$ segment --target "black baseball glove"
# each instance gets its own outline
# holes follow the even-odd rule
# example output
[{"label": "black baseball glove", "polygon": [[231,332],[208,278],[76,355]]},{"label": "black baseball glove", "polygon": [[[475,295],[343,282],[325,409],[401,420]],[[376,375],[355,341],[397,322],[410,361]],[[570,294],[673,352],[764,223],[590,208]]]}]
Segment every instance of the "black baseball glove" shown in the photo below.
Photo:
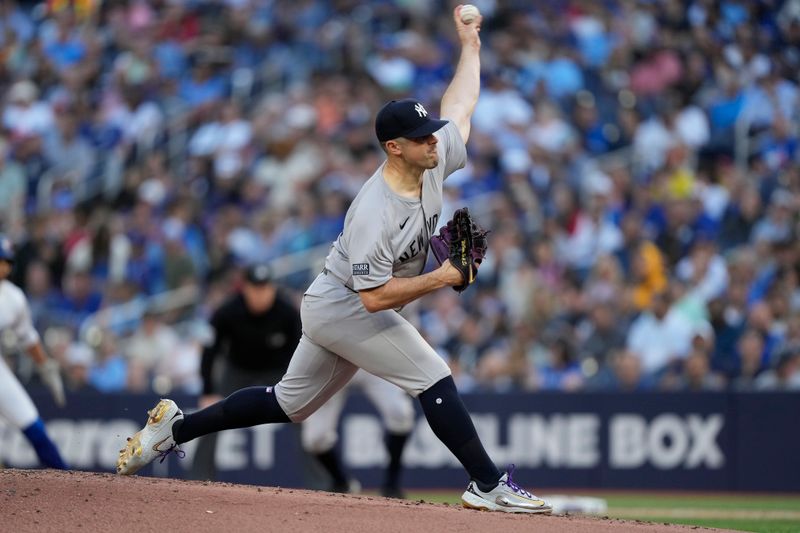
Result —
[{"label": "black baseball glove", "polygon": [[463,284],[452,288],[458,292],[462,292],[476,279],[478,268],[484,257],[488,248],[487,231],[473,221],[466,207],[455,211],[452,219],[447,222],[445,226],[441,227],[438,234],[431,237],[430,243],[433,254],[440,266],[447,258],[451,264],[461,272],[464,280]]}]

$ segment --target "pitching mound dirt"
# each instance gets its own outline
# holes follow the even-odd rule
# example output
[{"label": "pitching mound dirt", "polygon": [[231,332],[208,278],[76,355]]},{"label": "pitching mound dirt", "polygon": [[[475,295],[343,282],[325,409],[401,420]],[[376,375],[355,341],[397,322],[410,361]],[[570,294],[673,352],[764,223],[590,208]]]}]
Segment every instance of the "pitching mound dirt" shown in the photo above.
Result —
[{"label": "pitching mound dirt", "polygon": [[142,477],[126,477],[97,473],[0,469],[0,530],[17,533],[143,531],[207,533],[212,532],[306,532],[351,533],[368,532],[429,533],[477,531],[535,531],[539,533],[679,533],[703,528],[665,525],[600,518],[523,515],[477,512],[452,505],[436,504],[300,490]]}]

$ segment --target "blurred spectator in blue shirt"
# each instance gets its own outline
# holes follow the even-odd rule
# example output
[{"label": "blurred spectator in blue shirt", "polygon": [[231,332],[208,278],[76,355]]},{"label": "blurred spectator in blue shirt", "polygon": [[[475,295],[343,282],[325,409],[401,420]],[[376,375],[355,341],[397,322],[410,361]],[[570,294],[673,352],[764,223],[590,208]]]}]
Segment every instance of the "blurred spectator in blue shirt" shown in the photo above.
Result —
[{"label": "blurred spectator in blue shirt", "polygon": [[80,36],[71,10],[65,9],[56,14],[53,26],[47,27],[48,31],[42,35],[43,52],[57,72],[64,73],[71,67],[75,66],[87,56],[87,48]]},{"label": "blurred spectator in blue shirt", "polygon": [[795,348],[790,348],[778,354],[774,367],[762,373],[755,379],[754,386],[755,390],[770,391],[796,391],[800,390],[800,352]]},{"label": "blurred spectator in blue shirt", "polygon": [[587,382],[587,390],[610,390],[622,392],[637,392],[652,389],[652,381],[642,373],[641,360],[637,355],[626,350],[622,350],[608,355],[609,365],[603,368]]},{"label": "blurred spectator in blue shirt", "polygon": [[721,220],[719,240],[721,249],[725,251],[735,247],[752,241],[753,229],[760,218],[762,211],[761,198],[757,188],[753,185],[743,184],[732,191],[732,197]]},{"label": "blurred spectator in blue shirt", "polygon": [[126,390],[128,385],[128,363],[118,348],[116,338],[110,333],[104,333],[97,351],[97,359],[89,370],[88,381],[98,391],[106,393],[121,392]]},{"label": "blurred spectator in blue shirt", "polygon": [[763,361],[764,343],[763,335],[757,330],[753,329],[748,329],[741,335],[736,347],[736,353],[738,357],[738,367],[736,372],[731,381],[731,387],[735,390],[752,390],[755,385],[755,381],[758,376],[764,369]]},{"label": "blurred spectator in blue shirt", "polygon": [[181,97],[196,113],[197,118],[206,116],[225,96],[228,88],[224,77],[220,75],[210,57],[196,56],[191,60],[190,77],[181,78],[179,93]]},{"label": "blurred spectator in blue shirt", "polygon": [[581,388],[584,380],[580,365],[577,360],[575,350],[571,343],[565,338],[559,338],[549,344],[549,359],[547,363],[537,369],[536,376],[537,388],[543,390],[550,390],[573,391]]},{"label": "blurred spectator in blue shirt", "polygon": [[62,291],[53,304],[51,311],[57,323],[77,329],[84,319],[99,310],[102,302],[102,294],[92,286],[92,278],[87,270],[73,270],[67,272],[64,279]]}]

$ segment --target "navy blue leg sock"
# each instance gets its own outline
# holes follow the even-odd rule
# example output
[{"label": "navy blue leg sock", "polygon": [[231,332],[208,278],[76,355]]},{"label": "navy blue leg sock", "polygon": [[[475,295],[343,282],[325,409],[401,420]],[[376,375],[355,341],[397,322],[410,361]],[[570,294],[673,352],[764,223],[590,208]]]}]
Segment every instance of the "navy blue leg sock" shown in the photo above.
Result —
[{"label": "navy blue leg sock", "polygon": [[181,444],[203,435],[229,429],[249,427],[269,423],[286,423],[291,421],[280,406],[276,398],[273,387],[259,386],[241,389],[233,393],[225,399],[200,411],[185,415],[184,419],[176,422],[172,429],[176,443]]},{"label": "navy blue leg sock", "polygon": [[447,376],[419,395],[419,400],[429,425],[435,434],[457,458],[467,471],[472,479],[479,483],[479,487],[490,489],[496,486],[500,478],[501,474],[484,449],[468,413],[459,396],[452,376]]},{"label": "navy blue leg sock", "polygon": [[68,468],[54,444],[47,434],[45,428],[43,421],[39,418],[32,424],[23,430],[24,434],[33,447],[41,463],[50,468],[66,470]]}]

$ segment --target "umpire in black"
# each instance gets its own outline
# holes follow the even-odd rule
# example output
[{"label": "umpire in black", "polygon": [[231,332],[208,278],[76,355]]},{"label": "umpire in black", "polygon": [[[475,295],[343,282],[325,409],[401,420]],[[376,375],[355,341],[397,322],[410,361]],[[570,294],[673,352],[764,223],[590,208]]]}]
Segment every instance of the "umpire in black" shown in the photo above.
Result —
[{"label": "umpire in black", "polygon": [[[267,383],[277,383],[284,374],[301,336],[301,322],[299,312],[291,302],[278,291],[272,279],[272,272],[268,265],[259,263],[249,266],[245,271],[241,290],[224,302],[213,314],[210,321],[214,334],[213,342],[203,350],[201,366],[203,392],[197,404],[201,409],[242,388]],[[216,433],[200,438],[190,474],[191,479],[203,479],[214,480],[216,476],[215,461]]]}]

